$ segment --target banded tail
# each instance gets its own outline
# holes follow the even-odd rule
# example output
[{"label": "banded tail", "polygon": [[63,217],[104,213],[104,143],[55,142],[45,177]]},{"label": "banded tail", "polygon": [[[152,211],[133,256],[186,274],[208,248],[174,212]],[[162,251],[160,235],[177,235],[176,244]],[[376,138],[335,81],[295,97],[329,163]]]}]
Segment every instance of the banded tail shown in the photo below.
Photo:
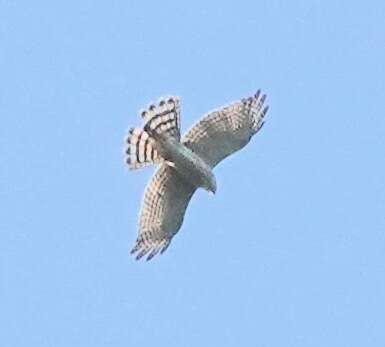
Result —
[{"label": "banded tail", "polygon": [[148,135],[148,133],[142,129],[134,128],[130,128],[126,140],[126,162],[130,169],[138,169],[143,167],[147,165],[159,163],[163,160],[159,155],[154,146],[154,139]]},{"label": "banded tail", "polygon": [[176,97],[170,97],[165,99],[160,99],[157,105],[151,104],[147,110],[142,111],[141,115],[144,121],[143,129],[135,128],[130,128],[126,140],[126,162],[130,169],[138,169],[151,164],[157,164],[164,161],[155,148],[156,136],[161,135],[171,136],[180,141],[180,114],[179,99]]},{"label": "banded tail", "polygon": [[149,134],[157,135],[162,135],[166,134],[169,136],[175,137],[179,142],[180,138],[180,113],[179,98],[175,97],[169,97],[164,99],[160,99],[157,105],[151,104],[148,109],[143,111],[141,115],[145,123],[144,128]]}]

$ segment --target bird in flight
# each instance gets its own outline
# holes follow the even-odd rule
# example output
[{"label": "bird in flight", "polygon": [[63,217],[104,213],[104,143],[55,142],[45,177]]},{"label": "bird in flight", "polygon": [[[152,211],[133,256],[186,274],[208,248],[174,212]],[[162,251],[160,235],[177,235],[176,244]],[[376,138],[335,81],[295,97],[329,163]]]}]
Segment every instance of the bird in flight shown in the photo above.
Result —
[{"label": "bird in flight", "polygon": [[266,97],[258,90],[256,94],[209,112],[181,137],[180,130],[180,99],[174,96],[160,99],[156,104],[152,104],[140,113],[143,120],[143,128],[130,128],[126,137],[125,161],[130,169],[137,169],[152,164],[158,164],[157,169],[146,188],[142,203],[139,220],[139,232],[134,246],[131,252],[138,260],[147,254],[147,261],[154,257],[158,252],[163,253],[168,247],[173,237],[181,227],[187,206],[197,188],[202,188],[215,194],[216,190],[216,181],[212,169],[223,159],[244,147],[250,140],[263,126],[268,107],[264,105]]}]

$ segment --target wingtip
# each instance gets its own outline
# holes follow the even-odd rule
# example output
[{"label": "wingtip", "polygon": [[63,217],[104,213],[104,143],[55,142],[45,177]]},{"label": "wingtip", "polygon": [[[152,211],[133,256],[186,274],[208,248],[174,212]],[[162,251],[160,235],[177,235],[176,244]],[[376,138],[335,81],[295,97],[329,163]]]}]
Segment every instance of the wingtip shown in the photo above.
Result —
[{"label": "wingtip", "polygon": [[134,247],[130,250],[130,255],[132,255],[136,253],[137,251],[137,247],[136,246]]},{"label": "wingtip", "polygon": [[135,259],[137,260],[139,260],[147,253],[147,249],[143,249],[136,255]]},{"label": "wingtip", "polygon": [[154,250],[146,257],[146,261],[150,261],[158,252],[157,250]]}]

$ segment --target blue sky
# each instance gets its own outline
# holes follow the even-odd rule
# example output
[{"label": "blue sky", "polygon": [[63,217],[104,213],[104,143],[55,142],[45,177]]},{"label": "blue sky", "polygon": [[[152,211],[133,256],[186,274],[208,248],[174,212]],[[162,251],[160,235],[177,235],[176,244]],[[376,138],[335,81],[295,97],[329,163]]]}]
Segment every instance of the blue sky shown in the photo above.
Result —
[{"label": "blue sky", "polygon": [[[2,346],[229,346],[384,346],[385,342],[385,139],[385,67],[385,6],[383,1],[272,1],[203,2],[78,1],[0,1],[0,205],[0,340]],[[165,254],[148,263],[135,261],[128,253],[136,236],[136,222],[143,190],[154,169],[130,172],[123,166],[123,139],[128,126],[140,124],[137,110],[162,95],[173,94],[182,96],[182,127],[184,131],[206,111],[255,92],[260,87],[267,93],[270,109],[265,127],[245,149],[220,164],[215,170],[218,187],[216,197],[199,190],[191,202],[182,228]]]}]

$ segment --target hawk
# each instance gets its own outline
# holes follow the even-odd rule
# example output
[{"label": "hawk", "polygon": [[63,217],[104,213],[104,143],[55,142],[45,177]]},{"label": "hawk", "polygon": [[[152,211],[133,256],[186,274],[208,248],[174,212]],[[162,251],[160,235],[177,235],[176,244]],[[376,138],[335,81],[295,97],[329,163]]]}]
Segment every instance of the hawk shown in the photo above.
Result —
[{"label": "hawk", "polygon": [[200,187],[215,194],[216,190],[216,181],[212,169],[223,159],[244,147],[263,125],[268,106],[263,106],[267,95],[261,95],[259,89],[256,94],[248,98],[242,99],[208,113],[199,121],[182,137],[180,133],[180,101],[178,97],[161,98],[156,104],[151,104],[147,109],[142,111],[143,128],[130,128],[126,139],[125,160],[130,169],[138,169],[150,164],[158,164],[159,166],[147,186],[143,198],[139,220],[139,231],[135,245],[131,251],[139,259],[146,255],[148,260],[154,257],[158,252],[163,253],[169,245],[173,237],[181,227],[187,206],[195,191]]}]

